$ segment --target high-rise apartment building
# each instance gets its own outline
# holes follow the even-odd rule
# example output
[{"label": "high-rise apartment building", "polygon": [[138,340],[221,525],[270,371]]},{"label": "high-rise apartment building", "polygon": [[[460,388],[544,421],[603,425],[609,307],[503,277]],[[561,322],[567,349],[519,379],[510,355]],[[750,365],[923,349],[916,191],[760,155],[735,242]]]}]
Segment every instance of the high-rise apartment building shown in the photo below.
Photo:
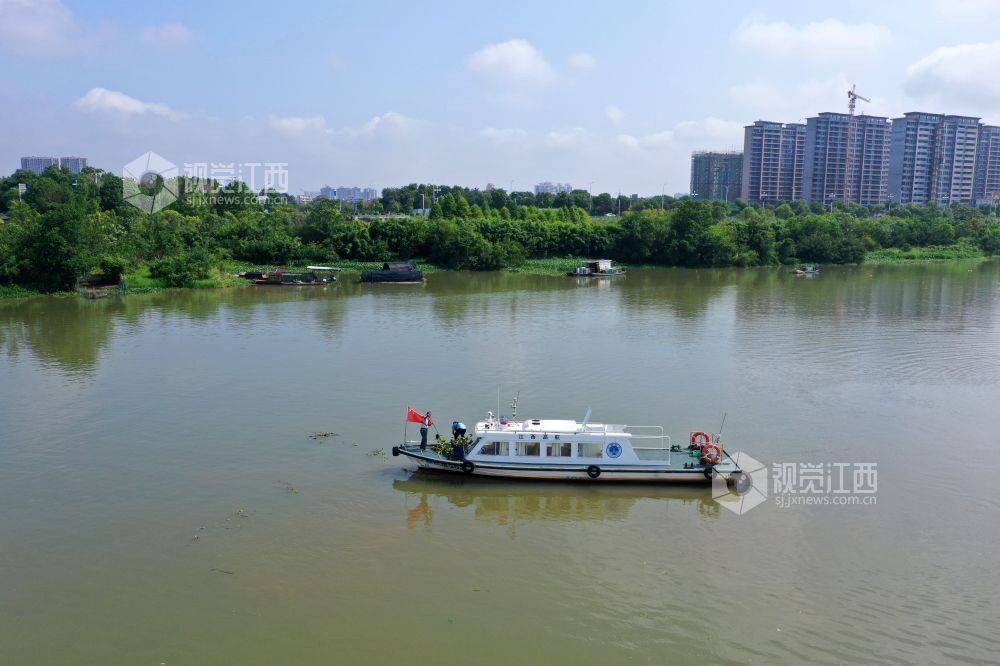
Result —
[{"label": "high-rise apartment building", "polygon": [[347,187],[343,186],[335,188],[328,186],[323,186],[318,194],[319,197],[336,200],[345,201],[371,201],[377,198],[377,191],[373,188]]},{"label": "high-rise apartment building", "polygon": [[69,169],[72,173],[79,173],[88,166],[88,159],[85,157],[61,157],[59,161],[61,167]]},{"label": "high-rise apartment building", "polygon": [[536,195],[545,193],[550,194],[568,193],[572,191],[572,186],[568,183],[556,183],[545,181],[535,185],[534,190]]},{"label": "high-rise apartment building", "polygon": [[[803,173],[803,199],[825,203],[847,200],[864,205],[876,205],[887,201],[892,132],[888,118],[863,115],[855,116],[853,124],[853,137],[849,141],[850,115],[825,112],[807,120]],[[847,159],[850,151],[850,165]]]},{"label": "high-rise apartment building", "polygon": [[995,205],[1000,202],[1000,127],[983,125],[980,128],[976,156],[976,165],[974,183],[974,203]]},{"label": "high-rise apartment building", "polygon": [[901,203],[925,204],[933,201],[945,205],[953,203],[973,203],[973,195],[977,148],[980,130],[979,118],[971,117],[911,112],[894,120],[889,179],[889,199]]},{"label": "high-rise apartment building", "polygon": [[54,157],[30,156],[21,158],[21,169],[26,169],[40,175],[50,166],[59,166],[59,160]]},{"label": "high-rise apartment building", "polygon": [[701,199],[733,201],[741,197],[742,190],[743,156],[742,152],[717,152],[704,151],[692,153],[691,161],[691,194]]},{"label": "high-rise apartment building", "polygon": [[769,203],[780,201],[790,201],[802,198],[804,152],[805,148],[806,125],[795,123],[785,124],[767,121],[758,121],[745,128],[743,159],[742,197],[749,202]]}]

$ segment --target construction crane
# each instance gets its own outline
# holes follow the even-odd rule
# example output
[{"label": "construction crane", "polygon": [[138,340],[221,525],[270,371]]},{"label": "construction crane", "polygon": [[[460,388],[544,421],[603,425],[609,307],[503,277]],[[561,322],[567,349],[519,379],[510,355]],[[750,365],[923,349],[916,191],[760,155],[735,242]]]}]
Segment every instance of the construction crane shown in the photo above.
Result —
[{"label": "construction crane", "polygon": [[844,193],[843,198],[846,203],[850,200],[853,161],[853,146],[856,108],[858,100],[871,103],[870,99],[857,93],[855,83],[847,93],[849,100],[849,112],[847,136],[847,143],[845,161],[845,168]]}]

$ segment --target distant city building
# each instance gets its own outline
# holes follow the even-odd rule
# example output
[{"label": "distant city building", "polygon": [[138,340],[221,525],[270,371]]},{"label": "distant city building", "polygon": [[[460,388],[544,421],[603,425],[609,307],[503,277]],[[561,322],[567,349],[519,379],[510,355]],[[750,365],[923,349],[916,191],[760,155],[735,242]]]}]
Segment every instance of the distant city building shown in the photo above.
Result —
[{"label": "distant city building", "polygon": [[954,203],[973,203],[973,189],[976,167],[976,152],[980,130],[979,118],[972,117],[911,112],[893,120],[893,134],[889,180],[889,198],[896,203],[926,204],[932,201],[947,205]]},{"label": "distant city building", "polygon": [[40,175],[50,166],[59,166],[59,162],[58,158],[53,157],[31,156],[21,158],[21,169],[26,169]]},{"label": "distant city building", "polygon": [[743,152],[718,152],[702,151],[691,154],[691,195],[706,200],[720,200],[733,201],[741,197],[743,177]]},{"label": "distant city building", "polygon": [[980,127],[977,147],[974,186],[974,199],[977,204],[995,204],[1000,202],[1000,127],[984,125]]},{"label": "distant city building", "polygon": [[[888,118],[863,115],[855,116],[853,137],[850,142],[851,165],[848,165],[848,135],[850,118],[847,114],[825,112],[807,120],[803,170],[803,186],[802,195],[805,200],[826,203],[845,200],[866,205],[877,205],[887,201],[890,152],[892,141],[892,126]],[[845,189],[845,176],[850,181]]]},{"label": "distant city building", "polygon": [[79,173],[88,166],[88,159],[84,157],[61,157],[59,161],[61,168],[68,168],[73,173]]},{"label": "distant city building", "polygon": [[745,127],[743,159],[742,195],[745,200],[754,203],[771,203],[781,201],[790,201],[802,198],[803,168],[806,125],[797,123],[784,124],[770,121],[759,121]]},{"label": "distant city building", "polygon": [[324,186],[320,191],[318,196],[323,198],[332,199],[343,201],[371,201],[377,198],[377,191],[373,188],[343,187],[333,188],[329,186]]},{"label": "distant city building", "polygon": [[551,194],[568,193],[572,191],[572,186],[568,183],[554,183],[547,181],[539,183],[533,188],[536,195],[543,194]]}]

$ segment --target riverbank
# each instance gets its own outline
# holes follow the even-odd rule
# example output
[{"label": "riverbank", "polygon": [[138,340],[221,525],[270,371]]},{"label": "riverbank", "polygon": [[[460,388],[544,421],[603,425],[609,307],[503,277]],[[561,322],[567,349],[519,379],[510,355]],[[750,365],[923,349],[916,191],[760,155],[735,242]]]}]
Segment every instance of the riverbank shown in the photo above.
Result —
[{"label": "riverbank", "polygon": [[[169,286],[164,279],[151,276],[149,266],[144,265],[126,272],[127,292],[136,294],[151,293],[172,289],[214,289],[243,288],[251,285],[248,281],[237,276],[240,271],[273,271],[276,266],[233,261],[225,261],[220,264],[211,277],[196,280],[191,287],[181,288]],[[867,265],[884,265],[930,263],[973,263],[992,259],[975,246],[962,243],[948,246],[934,246],[901,250],[895,248],[878,250],[867,253],[863,263]],[[501,272],[525,275],[550,276],[563,276],[588,259],[583,257],[528,259],[518,266],[505,269]],[[342,260],[328,263],[342,269],[338,272],[339,280],[357,280],[362,271],[381,269],[382,262],[370,261]],[[47,293],[16,285],[0,286],[0,301],[38,296],[79,296],[79,292],[69,291]],[[442,267],[419,259],[415,265],[426,274],[463,272]],[[622,268],[633,270],[658,267],[650,264],[621,264]],[[283,267],[290,271],[305,271],[307,264],[292,264]]]}]

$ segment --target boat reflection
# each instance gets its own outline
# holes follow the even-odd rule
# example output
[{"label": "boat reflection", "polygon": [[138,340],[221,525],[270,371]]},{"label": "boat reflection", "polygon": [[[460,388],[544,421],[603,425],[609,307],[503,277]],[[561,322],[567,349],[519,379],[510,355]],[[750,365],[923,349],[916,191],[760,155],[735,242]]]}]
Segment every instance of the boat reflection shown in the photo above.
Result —
[{"label": "boat reflection", "polygon": [[619,521],[627,519],[632,508],[640,502],[654,502],[662,505],[662,511],[678,505],[686,508],[693,505],[702,516],[718,517],[721,506],[712,499],[710,488],[700,485],[668,484],[593,484],[521,481],[514,482],[487,478],[469,477],[420,469],[413,472],[405,479],[398,479],[393,482],[393,489],[406,494],[406,523],[409,528],[431,525],[436,511],[444,500],[451,506],[464,509],[471,507],[476,519],[502,526],[515,524],[518,520],[539,521]]}]

